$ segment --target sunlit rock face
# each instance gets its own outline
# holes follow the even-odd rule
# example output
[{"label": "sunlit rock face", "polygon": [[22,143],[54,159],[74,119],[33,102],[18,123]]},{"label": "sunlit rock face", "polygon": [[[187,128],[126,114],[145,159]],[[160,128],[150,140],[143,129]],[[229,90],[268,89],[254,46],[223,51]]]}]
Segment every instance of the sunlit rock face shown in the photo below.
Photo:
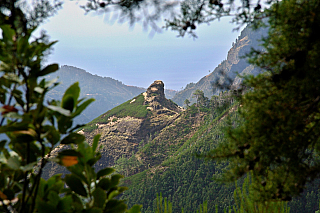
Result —
[{"label": "sunlit rock face", "polygon": [[148,87],[147,91],[143,93],[145,101],[143,105],[147,105],[149,110],[153,111],[157,111],[158,114],[165,113],[171,113],[169,112],[177,113],[182,111],[183,109],[169,100],[165,98],[164,89],[164,83],[160,80],[156,80]]},{"label": "sunlit rock face", "polygon": [[148,109],[152,110],[158,110],[163,108],[161,104],[165,99],[164,90],[164,83],[160,80],[156,80],[150,85],[145,93],[143,93],[144,97],[145,100],[144,105],[148,105]]}]

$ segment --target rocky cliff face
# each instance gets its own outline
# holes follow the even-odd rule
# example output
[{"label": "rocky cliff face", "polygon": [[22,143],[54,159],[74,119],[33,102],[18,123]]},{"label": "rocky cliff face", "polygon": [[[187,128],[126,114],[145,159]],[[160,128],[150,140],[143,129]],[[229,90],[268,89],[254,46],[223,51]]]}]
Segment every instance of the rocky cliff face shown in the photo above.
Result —
[{"label": "rocky cliff face", "polygon": [[[212,83],[218,81],[222,81],[225,79],[221,73],[227,74],[225,75],[232,80],[231,84],[235,87],[241,83],[242,79],[236,75],[239,73],[241,76],[249,74],[256,75],[259,71],[258,69],[248,63],[246,57],[243,57],[247,54],[250,53],[251,49],[261,50],[260,42],[261,38],[267,35],[267,28],[258,28],[260,29],[255,31],[247,26],[241,33],[234,44],[228,52],[227,59],[223,61],[215,68],[213,72],[206,76],[205,76],[196,83],[192,83],[187,85],[185,89],[176,93],[172,100],[179,105],[183,106],[185,99],[188,99],[191,103],[195,103],[196,101],[192,94],[198,89],[203,91],[205,96],[209,98],[213,95],[212,87]],[[216,94],[218,94],[218,90]]]},{"label": "rocky cliff face", "polygon": [[174,113],[178,113],[182,111],[182,108],[177,106],[176,104],[169,100],[165,98],[164,89],[164,84],[161,80],[157,80],[148,87],[147,91],[143,93],[144,99],[145,100],[143,104],[149,107],[146,108],[153,111],[154,111],[158,114],[167,113],[171,114]]},{"label": "rocky cliff face", "polygon": [[[113,115],[107,118],[109,122],[105,124],[96,124],[98,128],[91,132],[83,132],[89,141],[97,134],[101,134],[100,144],[104,146],[102,152],[103,154],[100,166],[111,166],[120,156],[129,157],[133,152],[137,152],[139,145],[141,141],[148,141],[151,135],[162,130],[165,127],[176,120],[179,116],[179,114],[183,109],[169,100],[165,98],[164,89],[164,82],[157,80],[149,86],[146,92],[142,93],[143,99],[142,105],[146,107],[148,113],[146,117],[142,118],[135,117],[134,115],[126,116]],[[140,101],[141,95],[129,101],[128,108],[134,103]],[[124,110],[126,110],[125,106]]]}]

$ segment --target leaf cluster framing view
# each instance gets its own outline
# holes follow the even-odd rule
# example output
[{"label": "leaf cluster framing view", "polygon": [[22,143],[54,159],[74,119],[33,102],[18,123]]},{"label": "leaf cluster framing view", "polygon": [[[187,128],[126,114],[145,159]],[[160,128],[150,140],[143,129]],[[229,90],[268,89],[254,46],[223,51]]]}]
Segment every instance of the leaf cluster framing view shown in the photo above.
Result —
[{"label": "leaf cluster framing view", "polygon": [[[229,16],[239,25],[248,24],[254,29],[268,27],[268,36],[262,39],[262,50],[253,50],[247,56],[251,64],[261,69],[257,76],[243,76],[243,82],[235,89],[246,88],[245,92],[238,93],[232,109],[225,105],[216,107],[216,115],[220,120],[238,108],[238,113],[226,129],[224,139],[204,156],[208,158],[222,161],[227,166],[220,178],[224,182],[233,182],[250,175],[250,200],[254,200],[258,209],[270,205],[270,202],[289,201],[303,192],[307,185],[320,177],[319,153],[320,121],[319,59],[320,55],[320,2],[316,0],[282,0],[254,1],[246,0],[239,3],[233,0],[185,0],[181,1],[133,0],[114,1],[110,0],[87,0],[87,4],[83,8],[86,12],[97,11],[108,12],[119,11],[119,22],[128,21],[132,25],[137,22],[142,22],[146,27],[151,26],[154,31],[161,31],[157,23],[161,18],[166,18],[165,28],[179,32],[178,36],[190,35],[196,37],[197,26],[204,23],[208,24],[217,19]],[[80,115],[93,100],[80,98],[80,89],[78,83],[71,85],[65,92],[61,100],[46,100],[46,94],[58,85],[56,79],[48,81],[44,77],[58,70],[59,66],[54,64],[44,66],[44,60],[56,42],[50,42],[45,32],[35,38],[34,33],[39,24],[54,14],[62,5],[61,1],[38,0],[30,4],[26,1],[5,0],[0,2],[0,26],[2,35],[0,39],[0,96],[1,108],[0,133],[4,136],[0,143],[0,211],[8,212],[140,212],[141,206],[135,204],[129,211],[125,202],[118,197],[128,188],[120,186],[121,175],[113,173],[114,169],[106,167],[96,172],[94,166],[102,156],[99,150],[99,134],[94,138],[91,146],[86,142],[84,136],[78,132],[84,125],[74,125],[74,118]],[[55,175],[46,180],[41,177],[43,169],[48,162],[57,163],[66,168],[70,173],[64,176]],[[212,104],[200,89],[195,91],[197,105],[189,106],[190,100],[185,101],[188,110],[194,114],[207,110],[205,106]],[[241,195],[238,188],[239,207],[250,212],[252,206],[245,194]],[[131,114],[139,112],[143,118],[148,112],[144,109],[132,109]],[[52,155],[52,151],[58,146],[65,146],[57,155]],[[199,208],[203,211],[208,208],[206,202]],[[162,198],[159,198],[158,209],[162,209]],[[165,200],[165,209],[172,205]],[[283,212],[289,210],[280,203]]]}]

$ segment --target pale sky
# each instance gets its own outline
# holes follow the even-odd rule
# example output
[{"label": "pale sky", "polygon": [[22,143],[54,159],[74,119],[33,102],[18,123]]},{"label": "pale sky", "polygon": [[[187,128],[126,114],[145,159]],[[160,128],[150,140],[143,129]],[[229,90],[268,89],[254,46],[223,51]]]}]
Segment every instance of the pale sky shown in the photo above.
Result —
[{"label": "pale sky", "polygon": [[58,40],[59,42],[55,44],[53,53],[48,60],[49,63],[57,63],[61,66],[66,65],[74,66],[85,70],[90,73],[113,78],[122,81],[124,84],[143,87],[147,87],[155,80],[162,80],[165,84],[165,88],[179,90],[191,82],[196,82],[215,68],[222,60],[226,59],[227,53],[233,43],[241,31],[232,31],[236,26],[232,24],[226,19],[222,19],[214,22],[210,25],[204,25],[197,28],[197,32],[198,38],[195,40],[187,35],[183,38],[176,36],[178,32],[173,32],[165,30],[161,34],[156,34],[150,39],[149,32],[143,30],[142,26],[138,22],[133,29],[129,27],[127,23],[122,24],[112,21],[112,18],[105,15],[96,15],[92,14],[84,15],[84,11],[73,1],[65,1],[62,9],[58,11],[58,14],[48,20],[41,28],[46,30],[51,37],[51,40]]}]

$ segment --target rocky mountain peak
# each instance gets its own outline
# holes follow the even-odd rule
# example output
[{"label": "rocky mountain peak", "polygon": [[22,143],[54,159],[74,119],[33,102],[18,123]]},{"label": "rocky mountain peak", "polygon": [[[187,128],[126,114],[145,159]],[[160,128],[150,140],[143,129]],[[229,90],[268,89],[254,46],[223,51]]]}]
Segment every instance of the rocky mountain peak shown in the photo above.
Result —
[{"label": "rocky mountain peak", "polygon": [[174,111],[175,113],[180,112],[183,110],[175,104],[169,100],[165,98],[164,89],[164,83],[160,80],[156,80],[148,87],[147,91],[143,93],[144,99],[144,105],[148,105],[148,109],[152,111],[157,111],[158,113],[162,113],[166,111]]},{"label": "rocky mountain peak", "polygon": [[150,99],[150,98],[154,100],[155,99],[159,101],[165,99],[164,88],[164,83],[160,80],[156,80],[149,86],[146,92],[145,99]]}]

